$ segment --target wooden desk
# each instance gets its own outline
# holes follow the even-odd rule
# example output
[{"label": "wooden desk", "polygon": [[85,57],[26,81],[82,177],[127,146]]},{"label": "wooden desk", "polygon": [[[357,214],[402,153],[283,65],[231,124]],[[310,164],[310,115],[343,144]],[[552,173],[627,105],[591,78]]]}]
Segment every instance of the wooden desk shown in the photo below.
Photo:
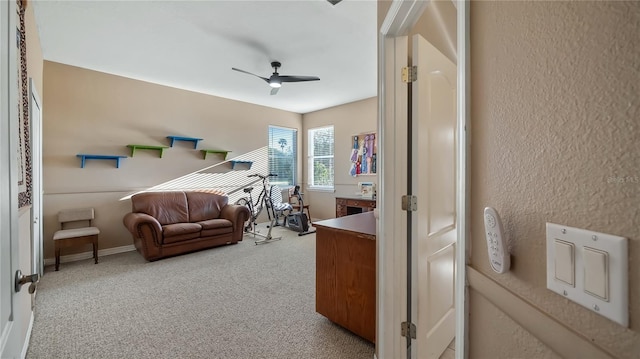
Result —
[{"label": "wooden desk", "polygon": [[375,344],[376,309],[376,221],[372,211],[313,223],[317,230],[316,237],[316,311],[335,323],[347,329],[369,341]]},{"label": "wooden desk", "polygon": [[[348,197],[350,196],[344,196],[342,197],[336,197],[336,217],[342,217],[344,216],[372,211],[376,206],[376,200],[369,198],[365,198],[358,196]],[[374,233],[375,231],[375,225],[374,227]]]}]

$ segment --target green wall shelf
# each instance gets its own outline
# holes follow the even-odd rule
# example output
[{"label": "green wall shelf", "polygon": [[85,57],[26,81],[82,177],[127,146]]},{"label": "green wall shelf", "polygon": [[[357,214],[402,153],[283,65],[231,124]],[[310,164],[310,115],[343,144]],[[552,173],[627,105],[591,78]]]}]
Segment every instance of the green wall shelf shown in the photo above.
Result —
[{"label": "green wall shelf", "polygon": [[194,144],[194,149],[196,149],[199,141],[204,140],[201,138],[186,137],[180,136],[167,136],[168,139],[170,139],[170,147],[173,147],[175,141],[182,141],[193,142]]},{"label": "green wall shelf", "polygon": [[201,151],[203,154],[203,159],[207,159],[206,158],[209,153],[217,154],[221,154],[222,155],[224,160],[226,160],[227,156],[228,153],[233,151],[218,150],[206,149],[202,149]]},{"label": "green wall shelf", "polygon": [[163,156],[164,150],[170,147],[166,146],[162,146],[144,145],[139,145],[131,144],[126,146],[131,149],[131,157],[133,157],[136,150],[155,150],[159,151],[159,155],[161,159]]},{"label": "green wall shelf", "polygon": [[238,165],[248,165],[248,168],[246,169],[250,169],[253,163],[252,161],[248,161],[232,160],[231,163],[232,169],[236,169],[234,168]]},{"label": "green wall shelf", "polygon": [[81,158],[81,168],[85,168],[85,163],[87,159],[108,160],[115,160],[116,162],[116,168],[119,168],[120,164],[120,159],[125,158],[127,158],[127,156],[114,155],[106,155],[84,154],[77,154],[77,157]]}]

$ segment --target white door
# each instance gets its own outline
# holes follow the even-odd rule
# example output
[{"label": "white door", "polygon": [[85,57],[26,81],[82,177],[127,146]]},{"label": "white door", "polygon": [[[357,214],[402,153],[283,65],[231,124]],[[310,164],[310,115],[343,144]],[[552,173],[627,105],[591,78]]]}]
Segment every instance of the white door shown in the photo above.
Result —
[{"label": "white door", "polygon": [[33,229],[32,230],[32,273],[36,273],[42,276],[44,272],[43,245],[42,206],[42,198],[43,194],[42,181],[42,120],[41,101],[32,79],[29,82],[30,93],[29,102],[31,129],[32,169],[33,169],[32,186],[33,199],[31,216]]},{"label": "white door", "polygon": [[18,260],[18,226],[17,175],[17,136],[18,132],[17,95],[18,91],[17,86],[16,11],[16,1],[0,1],[0,358],[15,358],[20,357],[24,339],[22,326],[25,321],[21,316],[25,313],[17,309],[20,303],[25,298],[14,291],[14,277],[17,270]]},{"label": "white door", "polygon": [[417,78],[412,84],[412,122],[411,126],[412,156],[411,166],[412,194],[417,197],[417,210],[412,212],[412,276],[411,294],[412,298],[412,318],[417,328],[415,346],[411,353],[414,358],[439,358],[455,336],[455,316],[454,299],[456,240],[456,65],[418,34],[413,36],[413,65],[417,67]]}]

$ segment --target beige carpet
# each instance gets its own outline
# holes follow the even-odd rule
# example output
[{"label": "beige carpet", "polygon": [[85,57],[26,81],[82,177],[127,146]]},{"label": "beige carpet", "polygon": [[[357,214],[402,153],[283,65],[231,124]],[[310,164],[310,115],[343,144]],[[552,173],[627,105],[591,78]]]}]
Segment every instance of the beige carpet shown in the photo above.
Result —
[{"label": "beige carpet", "polygon": [[36,300],[35,319],[27,358],[235,358],[322,358],[373,359],[374,346],[329,321],[315,312],[315,234],[299,237],[292,231],[278,227],[273,232],[283,236],[282,240],[258,245],[248,235],[241,243],[148,263],[136,252],[101,257],[98,265],[89,260],[61,264],[59,273],[48,267],[40,283]]}]

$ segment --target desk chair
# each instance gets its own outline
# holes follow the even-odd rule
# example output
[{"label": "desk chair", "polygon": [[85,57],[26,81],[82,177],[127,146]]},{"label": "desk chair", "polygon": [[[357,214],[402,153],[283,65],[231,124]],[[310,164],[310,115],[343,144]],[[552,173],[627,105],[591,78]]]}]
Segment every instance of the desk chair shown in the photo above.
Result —
[{"label": "desk chair", "polygon": [[293,210],[298,211],[298,212],[302,210],[302,211],[306,210],[308,219],[310,224],[312,225],[311,215],[310,214],[309,205],[304,203],[304,200],[303,202],[303,206],[301,210],[300,205],[299,196],[302,197],[303,193],[299,193],[299,186],[295,186],[295,187],[290,188],[288,192],[289,196],[288,201],[292,206]]},{"label": "desk chair", "polygon": [[94,218],[94,208],[83,208],[81,209],[73,209],[63,210],[58,213],[58,220],[61,229],[55,232],[53,236],[55,252],[55,271],[59,270],[61,248],[65,248],[87,244],[92,244],[93,248],[93,256],[95,264],[98,264],[98,236],[100,232],[98,228],[91,225]]}]

